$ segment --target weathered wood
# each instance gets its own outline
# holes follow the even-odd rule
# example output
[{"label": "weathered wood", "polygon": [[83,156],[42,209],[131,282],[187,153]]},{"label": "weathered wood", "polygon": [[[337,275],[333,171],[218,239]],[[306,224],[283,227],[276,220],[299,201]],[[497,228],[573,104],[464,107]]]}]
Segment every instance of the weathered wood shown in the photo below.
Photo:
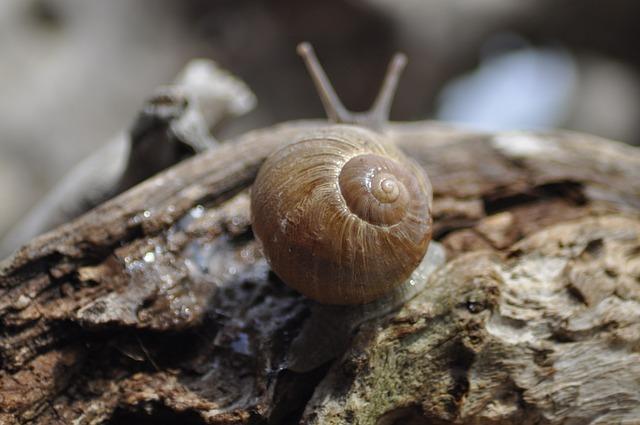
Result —
[{"label": "weathered wood", "polygon": [[430,278],[427,289],[398,311],[362,324],[355,332],[345,354],[312,371],[297,373],[286,369],[289,348],[309,315],[309,303],[280,283],[270,271],[251,234],[247,190],[265,156],[320,122],[298,122],[257,130],[183,162],[28,244],[0,266],[0,363],[0,423],[134,423],[142,418],[189,423],[305,423],[309,424],[442,423],[608,423],[640,422],[640,151],[631,147],[581,134],[477,134],[433,123],[394,124],[386,131],[428,170],[435,190],[435,238],[444,244],[451,260]]},{"label": "weathered wood", "polygon": [[246,113],[255,106],[256,100],[252,92],[242,81],[220,68],[213,61],[201,59],[189,62],[178,76],[173,84],[159,89],[145,101],[130,130],[120,132],[113,140],[75,166],[8,234],[0,239],[0,257],[4,257],[34,237],[71,220],[159,172],[196,153],[209,149],[217,143],[211,133],[221,122]]}]

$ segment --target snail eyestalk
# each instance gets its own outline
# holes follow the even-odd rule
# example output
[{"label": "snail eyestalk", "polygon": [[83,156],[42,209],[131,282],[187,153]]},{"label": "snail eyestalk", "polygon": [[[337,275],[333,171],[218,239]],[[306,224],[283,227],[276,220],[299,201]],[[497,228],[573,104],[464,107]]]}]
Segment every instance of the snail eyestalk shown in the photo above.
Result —
[{"label": "snail eyestalk", "polygon": [[352,122],[352,115],[344,106],[337,95],[325,72],[319,62],[311,45],[306,42],[298,44],[297,51],[303,59],[313,80],[324,107],[326,113],[330,121],[338,123]]},{"label": "snail eyestalk", "polygon": [[401,53],[396,53],[390,63],[382,86],[373,106],[369,112],[370,117],[372,122],[384,123],[389,120],[391,106],[395,95],[400,77],[407,63],[407,58],[405,54]]},{"label": "snail eyestalk", "polygon": [[406,65],[407,61],[406,55],[397,52],[390,63],[384,80],[379,93],[370,110],[360,113],[349,111],[340,100],[318,60],[312,47],[308,42],[298,44],[297,51],[302,57],[313,80],[329,120],[336,123],[360,124],[375,129],[379,129],[388,121],[390,110],[397,88],[400,76]]}]

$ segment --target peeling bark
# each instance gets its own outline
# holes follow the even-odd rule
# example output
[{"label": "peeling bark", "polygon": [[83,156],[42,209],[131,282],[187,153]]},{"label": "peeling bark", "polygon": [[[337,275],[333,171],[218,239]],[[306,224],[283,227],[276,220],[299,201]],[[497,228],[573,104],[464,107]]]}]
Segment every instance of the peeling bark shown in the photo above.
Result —
[{"label": "peeling bark", "polygon": [[393,124],[385,131],[428,171],[434,187],[434,234],[447,250],[449,261],[429,278],[426,289],[400,309],[359,325],[338,357],[308,372],[294,372],[286,367],[290,347],[310,316],[311,303],[283,285],[270,271],[250,231],[248,188],[265,156],[323,122],[295,122],[253,131],[176,165],[65,225],[37,238],[0,265],[0,423],[132,423],[149,422],[209,424],[381,424],[510,423],[514,424],[631,423],[640,421],[640,150],[582,134],[475,134],[435,123]]}]

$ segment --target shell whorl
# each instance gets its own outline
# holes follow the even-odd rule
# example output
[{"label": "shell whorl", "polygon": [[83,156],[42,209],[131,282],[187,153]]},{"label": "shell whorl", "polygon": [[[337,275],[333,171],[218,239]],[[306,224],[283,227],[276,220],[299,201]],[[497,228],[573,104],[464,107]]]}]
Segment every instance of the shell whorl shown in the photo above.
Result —
[{"label": "shell whorl", "polygon": [[339,185],[342,195],[349,210],[361,219],[374,225],[389,226],[396,224],[404,218],[410,201],[410,192],[414,193],[418,190],[416,178],[405,170],[398,161],[378,155],[370,154],[362,154],[352,158],[344,164],[339,176]]},{"label": "shell whorl", "polygon": [[262,166],[252,190],[252,212],[254,233],[261,242],[273,270],[284,282],[311,298],[327,304],[360,304],[375,300],[406,280],[424,256],[431,234],[431,187],[424,171],[393,146],[384,142],[377,133],[354,126],[337,125],[320,129],[306,137],[272,154]]}]

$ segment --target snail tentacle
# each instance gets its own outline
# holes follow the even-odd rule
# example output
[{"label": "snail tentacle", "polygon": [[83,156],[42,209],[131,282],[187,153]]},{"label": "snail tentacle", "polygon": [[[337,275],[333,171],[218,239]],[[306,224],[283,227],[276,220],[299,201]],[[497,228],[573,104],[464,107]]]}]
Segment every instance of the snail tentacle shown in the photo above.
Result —
[{"label": "snail tentacle", "polygon": [[298,54],[302,57],[307,67],[316,87],[326,113],[330,121],[337,123],[348,122],[352,120],[352,115],[344,106],[340,100],[316,56],[313,48],[308,42],[303,42],[298,45],[297,50]]},{"label": "snail tentacle", "polygon": [[407,56],[402,53],[396,53],[392,59],[377,97],[369,111],[359,113],[350,111],[344,106],[332,85],[318,59],[312,46],[307,42],[298,44],[297,51],[304,61],[312,78],[329,120],[335,123],[356,124],[363,125],[370,128],[379,129],[389,120],[389,115],[400,77],[407,63]]}]

